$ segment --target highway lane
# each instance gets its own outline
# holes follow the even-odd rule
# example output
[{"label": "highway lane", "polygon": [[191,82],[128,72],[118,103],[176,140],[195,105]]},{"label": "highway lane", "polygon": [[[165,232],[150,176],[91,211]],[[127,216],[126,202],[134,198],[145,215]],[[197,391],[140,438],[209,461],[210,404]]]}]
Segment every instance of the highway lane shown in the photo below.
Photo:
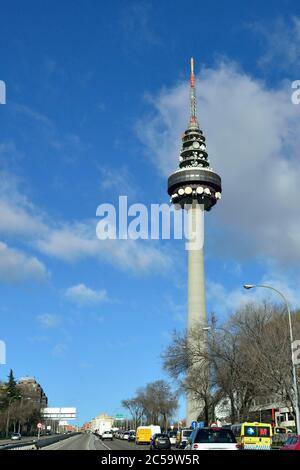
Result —
[{"label": "highway lane", "polygon": [[149,450],[149,445],[140,445],[138,446],[134,443],[130,443],[116,439],[112,441],[105,441],[103,442],[97,437],[92,434],[80,434],[82,435],[73,436],[64,440],[48,446],[41,449],[42,450],[96,450],[100,451],[115,450]]},{"label": "highway lane", "polygon": [[101,441],[98,437],[98,443],[99,441],[98,447],[99,449],[99,444],[102,446],[102,450],[106,449],[107,450],[137,450],[149,450],[149,445],[137,445],[133,442],[130,442],[130,443],[125,440],[115,439],[112,441],[107,441],[109,440]]},{"label": "highway lane", "polygon": [[90,450],[105,451],[114,450],[125,451],[132,450],[136,451],[141,450],[145,450],[149,451],[149,445],[137,445],[133,442],[129,443],[124,440],[114,439],[111,441],[107,440],[103,441],[94,435],[89,433],[88,433],[70,437],[65,440],[59,442],[45,447],[41,450]]},{"label": "highway lane", "polygon": [[50,445],[42,448],[41,450],[96,450],[95,441],[96,439],[94,435],[90,434],[81,434],[74,436],[70,437],[64,440]]}]

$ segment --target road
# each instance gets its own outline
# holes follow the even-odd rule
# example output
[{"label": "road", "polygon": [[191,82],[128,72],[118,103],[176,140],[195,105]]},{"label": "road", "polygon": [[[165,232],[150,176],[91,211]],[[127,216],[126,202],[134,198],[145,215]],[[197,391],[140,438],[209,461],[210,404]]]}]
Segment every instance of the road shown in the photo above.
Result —
[{"label": "road", "polygon": [[73,436],[65,440],[51,445],[43,448],[42,450],[96,450],[100,451],[109,450],[149,450],[149,445],[140,445],[138,446],[134,443],[130,443],[116,439],[112,441],[107,441],[103,442],[97,437],[92,434],[80,434],[82,435]]}]

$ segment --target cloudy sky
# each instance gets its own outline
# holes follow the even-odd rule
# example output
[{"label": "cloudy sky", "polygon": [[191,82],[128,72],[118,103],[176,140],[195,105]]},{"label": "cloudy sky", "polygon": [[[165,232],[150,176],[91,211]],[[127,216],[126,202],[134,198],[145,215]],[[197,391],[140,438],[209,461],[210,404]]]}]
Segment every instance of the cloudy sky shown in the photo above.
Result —
[{"label": "cloudy sky", "polygon": [[1,365],[0,380],[13,368],[16,376],[34,375],[44,388],[52,406],[78,406],[80,423],[101,412],[120,413],[120,401],[132,395],[137,387],[162,377],[160,353],[169,340],[172,329],[184,329],[186,317],[186,254],[183,241],[133,240],[99,241],[96,236],[96,207],[102,203],[117,203],[119,195],[127,195],[130,203],[167,203],[166,179],[177,166],[181,135],[187,126],[189,58],[194,55],[196,65],[199,121],[206,137],[211,165],[223,178],[223,199],[206,217],[206,274],[208,310],[223,318],[248,299],[265,298],[266,292],[243,292],[241,285],[246,282],[265,282],[282,289],[288,296],[293,307],[300,305],[300,183],[300,107],[291,102],[292,82],[300,78],[300,8],[297,1],[244,2],[230,1],[113,1],[109,4],[95,1],[19,1],[1,3],[1,14],[0,79],[6,82],[7,103],[0,106],[0,337],[7,345],[7,365]]}]

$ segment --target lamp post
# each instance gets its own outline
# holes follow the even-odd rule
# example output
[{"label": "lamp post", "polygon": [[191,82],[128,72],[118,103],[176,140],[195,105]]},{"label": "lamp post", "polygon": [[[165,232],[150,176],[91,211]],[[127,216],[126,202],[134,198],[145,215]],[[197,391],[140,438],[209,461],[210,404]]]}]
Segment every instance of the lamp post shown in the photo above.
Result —
[{"label": "lamp post", "polygon": [[267,285],[261,285],[245,284],[243,287],[248,290],[254,288],[264,288],[269,289],[276,292],[283,300],[286,306],[287,314],[288,312],[289,331],[290,341],[292,360],[292,365],[293,387],[294,397],[295,403],[294,403],[296,419],[296,426],[297,434],[300,434],[300,422],[299,401],[297,375],[296,367],[294,363],[293,356],[293,341],[294,343],[290,308],[288,300],[282,292],[271,286]]}]

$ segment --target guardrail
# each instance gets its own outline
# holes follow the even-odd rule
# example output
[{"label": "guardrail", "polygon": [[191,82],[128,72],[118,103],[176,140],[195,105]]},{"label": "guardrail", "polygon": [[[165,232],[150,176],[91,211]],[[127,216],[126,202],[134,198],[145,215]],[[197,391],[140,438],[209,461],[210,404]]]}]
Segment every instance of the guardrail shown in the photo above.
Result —
[{"label": "guardrail", "polygon": [[81,434],[82,433],[72,433],[70,434],[66,434],[56,435],[52,437],[45,438],[35,439],[31,441],[24,442],[20,442],[13,444],[4,444],[4,445],[0,447],[0,450],[38,450],[42,448],[63,440],[64,440],[70,437]]}]

